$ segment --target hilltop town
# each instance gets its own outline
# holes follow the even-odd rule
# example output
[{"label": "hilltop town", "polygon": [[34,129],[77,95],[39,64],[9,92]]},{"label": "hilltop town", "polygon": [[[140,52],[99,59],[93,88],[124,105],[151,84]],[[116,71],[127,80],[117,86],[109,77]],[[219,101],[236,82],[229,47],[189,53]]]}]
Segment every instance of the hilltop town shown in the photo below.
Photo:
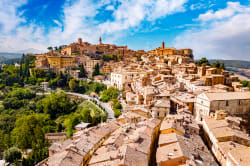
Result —
[{"label": "hilltop town", "polygon": [[53,51],[40,55],[36,55],[36,68],[46,69],[51,68],[57,72],[69,72],[74,78],[79,79],[79,70],[71,70],[82,63],[90,79],[97,63],[100,67],[100,74],[93,76],[93,80],[105,83],[108,87],[113,86],[123,92],[119,101],[122,105],[122,115],[117,118],[106,122],[94,127],[84,127],[78,130],[72,137],[63,142],[53,143],[49,149],[49,157],[37,165],[88,165],[92,166],[109,165],[160,165],[236,165],[247,166],[250,162],[250,142],[249,131],[250,93],[248,88],[244,88],[240,83],[238,77],[224,70],[222,65],[212,66],[205,63],[195,64],[192,49],[177,49],[165,46],[164,42],[156,49],[146,52],[142,50],[136,51],[131,50],[126,46],[118,46],[110,44],[103,44],[101,38],[96,46],[86,42],[79,38],[77,42],[61,48],[60,52]]},{"label": "hilltop town", "polygon": [[[159,47],[149,51],[140,50],[135,51],[125,46],[117,46],[113,44],[104,44],[100,36],[99,44],[92,44],[85,42],[80,38],[75,42],[68,45],[53,48],[49,47],[47,53],[34,55],[34,66],[29,68],[30,75],[34,77],[40,73],[53,72],[60,78],[66,73],[70,79],[67,94],[75,101],[87,101],[101,109],[104,118],[94,123],[83,121],[73,127],[71,135],[65,133],[68,129],[65,122],[65,131],[47,132],[44,137],[50,143],[48,150],[49,156],[35,165],[40,166],[112,166],[116,165],[131,166],[166,166],[186,165],[191,166],[215,166],[219,165],[226,166],[249,166],[250,159],[250,92],[248,87],[244,87],[237,76],[225,70],[224,64],[219,62],[211,64],[204,58],[195,63],[192,48],[178,49],[166,46],[164,42]],[[53,91],[56,96],[59,83],[46,79],[39,82],[43,95],[48,95]],[[103,90],[90,90],[88,94],[81,91],[87,82],[103,84],[109,89]],[[67,82],[67,78],[59,84]],[[15,67],[21,67],[17,63]],[[52,120],[54,115],[50,113]],[[109,95],[114,97],[109,99]]]}]

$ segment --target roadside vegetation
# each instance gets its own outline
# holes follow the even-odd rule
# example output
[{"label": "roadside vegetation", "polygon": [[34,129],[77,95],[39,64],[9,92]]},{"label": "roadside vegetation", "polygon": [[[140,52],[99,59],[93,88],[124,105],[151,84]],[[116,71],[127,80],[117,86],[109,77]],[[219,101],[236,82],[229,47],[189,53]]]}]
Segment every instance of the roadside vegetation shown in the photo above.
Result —
[{"label": "roadside vegetation", "polygon": [[[0,68],[0,159],[4,158],[8,162],[18,165],[32,166],[49,156],[48,155],[49,142],[45,138],[45,133],[62,132],[66,132],[69,137],[75,132],[74,126],[81,122],[90,123],[90,126],[97,125],[98,123],[105,122],[107,118],[107,114],[101,107],[90,101],[84,101],[81,103],[71,99],[69,97],[64,91],[69,91],[85,94],[89,94],[93,92],[100,94],[107,89],[106,85],[92,81],[72,79],[68,73],[60,73],[57,75],[51,70],[34,69],[34,63],[35,57],[31,55],[24,55],[21,59],[20,66],[10,65],[6,65]],[[45,91],[40,87],[40,83],[45,81],[49,83],[49,88],[64,90],[59,93],[53,92],[48,95],[41,95]],[[85,71],[80,65],[79,67],[82,73],[82,78],[86,77]],[[110,100],[114,98],[114,96],[106,93],[106,97]],[[96,72],[98,72],[98,67],[96,67]]]},{"label": "roadside vegetation", "polygon": [[111,87],[106,90],[102,91],[101,96],[101,101],[106,102],[110,102],[112,103],[112,107],[114,112],[114,115],[116,118],[120,116],[121,115],[121,111],[122,107],[118,100],[119,92],[119,90],[113,87]]}]

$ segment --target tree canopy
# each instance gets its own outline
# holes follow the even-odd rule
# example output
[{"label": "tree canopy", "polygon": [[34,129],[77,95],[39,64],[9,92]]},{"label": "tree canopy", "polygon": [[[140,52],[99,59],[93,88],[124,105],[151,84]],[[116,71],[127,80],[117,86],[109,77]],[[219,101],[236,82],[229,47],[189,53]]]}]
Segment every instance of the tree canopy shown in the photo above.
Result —
[{"label": "tree canopy", "polygon": [[119,90],[113,87],[112,87],[108,88],[108,89],[103,91],[101,94],[101,99],[103,102],[107,102],[112,100],[113,99],[117,99],[119,94]]},{"label": "tree canopy", "polygon": [[195,63],[199,66],[201,66],[203,64],[210,65],[209,61],[204,57]]},{"label": "tree canopy", "polygon": [[94,73],[93,71],[92,76],[100,75],[100,67],[98,62],[94,67]]},{"label": "tree canopy", "polygon": [[36,112],[49,114],[52,119],[54,119],[62,115],[68,114],[72,112],[76,109],[76,104],[70,100],[70,99],[67,94],[66,94],[62,92],[60,93],[52,93],[52,94],[47,96],[41,100],[37,102],[36,106],[37,110],[38,111]]}]

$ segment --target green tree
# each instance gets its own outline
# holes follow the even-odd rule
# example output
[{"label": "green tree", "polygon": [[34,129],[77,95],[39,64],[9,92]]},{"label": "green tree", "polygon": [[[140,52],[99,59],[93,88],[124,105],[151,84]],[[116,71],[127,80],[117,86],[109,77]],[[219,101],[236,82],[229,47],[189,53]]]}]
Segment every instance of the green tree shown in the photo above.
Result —
[{"label": "green tree", "polygon": [[75,79],[71,79],[69,82],[69,87],[72,91],[77,92],[79,89],[79,81]]},{"label": "green tree", "polygon": [[9,108],[16,109],[17,109],[23,106],[24,102],[23,100],[20,100],[16,97],[12,97],[10,98],[6,98],[3,100],[3,104],[5,109],[11,109]]},{"label": "green tree", "polygon": [[81,115],[79,114],[72,114],[68,117],[70,118],[65,119],[64,124],[67,131],[67,134],[69,137],[73,135],[74,130],[74,126],[75,126],[81,122]]},{"label": "green tree", "polygon": [[62,115],[68,114],[72,112],[76,109],[76,104],[72,102],[69,98],[66,93],[60,92],[62,93],[52,93],[51,95],[47,95],[46,97],[41,100],[38,101],[36,105],[37,111],[40,113],[45,113],[49,114],[52,119],[54,119]]},{"label": "green tree", "polygon": [[122,106],[119,102],[115,102],[114,105],[114,109],[121,109],[122,107]]},{"label": "green tree", "polygon": [[79,78],[87,78],[87,73],[82,63],[80,66],[79,64],[80,69]]},{"label": "green tree", "polygon": [[225,70],[225,66],[224,63],[220,63],[220,69],[221,69]]},{"label": "green tree", "polygon": [[113,109],[114,113],[114,115],[117,119],[121,114],[121,113],[120,109]]},{"label": "green tree", "polygon": [[12,97],[16,97],[20,100],[25,99],[31,99],[35,97],[36,97],[36,95],[35,91],[30,90],[32,89],[27,88],[23,89],[25,88],[17,88],[15,89],[8,94]]},{"label": "green tree", "polygon": [[205,58],[203,58],[196,62],[197,65],[200,66],[203,64],[210,65],[209,61],[204,57]]},{"label": "green tree", "polygon": [[21,159],[22,154],[20,149],[19,149],[16,147],[12,147],[8,149],[4,151],[4,152],[3,156],[6,161],[12,163],[14,163],[14,161]]},{"label": "green tree", "polygon": [[216,68],[220,68],[220,63],[221,62],[217,61],[215,63],[214,62],[212,66]]},{"label": "green tree", "polygon": [[119,90],[113,87],[112,87],[108,88],[108,89],[103,91],[101,94],[101,99],[103,102],[107,102],[112,100],[113,99],[117,99],[119,94]]},{"label": "green tree", "polygon": [[87,123],[91,123],[92,122],[91,111],[89,108],[82,108],[80,113],[82,118],[82,121]]},{"label": "green tree", "polygon": [[54,50],[53,49],[50,45],[47,49],[50,51]]},{"label": "green tree", "polygon": [[33,143],[38,144],[39,141],[45,141],[44,138],[44,134],[48,132],[51,132],[54,125],[54,123],[50,120],[49,115],[39,114],[33,114],[31,115],[26,115],[21,117],[17,119],[15,126],[11,133],[13,141],[14,144],[21,149],[22,149],[32,148],[32,145]]},{"label": "green tree", "polygon": [[94,67],[94,73],[93,71],[92,76],[100,75],[100,67],[98,62]]}]

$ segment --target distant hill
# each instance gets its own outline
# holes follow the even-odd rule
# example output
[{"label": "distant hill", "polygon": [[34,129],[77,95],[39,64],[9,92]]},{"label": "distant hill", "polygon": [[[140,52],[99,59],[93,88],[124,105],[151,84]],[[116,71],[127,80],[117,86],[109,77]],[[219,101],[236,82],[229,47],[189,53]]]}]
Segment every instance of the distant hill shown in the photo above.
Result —
[{"label": "distant hill", "polygon": [[21,58],[22,54],[23,53],[10,53],[4,52],[0,52],[0,57],[5,57],[7,59],[17,58]]},{"label": "distant hill", "polygon": [[21,58],[11,58],[1,57],[0,55],[0,64],[12,64],[16,62],[20,62]]},{"label": "distant hill", "polygon": [[[233,60],[218,60],[220,62],[225,64],[225,66],[226,70],[227,70],[236,74],[239,75],[243,76],[249,79],[250,79],[250,61]],[[212,64],[217,61],[217,60],[209,60],[209,63]]]},{"label": "distant hill", "polygon": [[19,62],[21,58],[22,54],[18,53],[10,53],[0,52],[0,64],[13,64],[15,62]]},{"label": "distant hill", "polygon": [[[224,63],[226,68],[237,68],[250,69],[250,61],[234,60],[222,60],[218,59],[219,62]],[[213,60],[209,60],[210,65],[211,64],[217,61],[216,59],[211,59]]]},{"label": "distant hill", "polygon": [[17,53],[24,53],[25,54],[29,53],[38,54],[47,52],[45,51],[44,51],[32,48],[30,48],[26,49],[17,51]]}]

